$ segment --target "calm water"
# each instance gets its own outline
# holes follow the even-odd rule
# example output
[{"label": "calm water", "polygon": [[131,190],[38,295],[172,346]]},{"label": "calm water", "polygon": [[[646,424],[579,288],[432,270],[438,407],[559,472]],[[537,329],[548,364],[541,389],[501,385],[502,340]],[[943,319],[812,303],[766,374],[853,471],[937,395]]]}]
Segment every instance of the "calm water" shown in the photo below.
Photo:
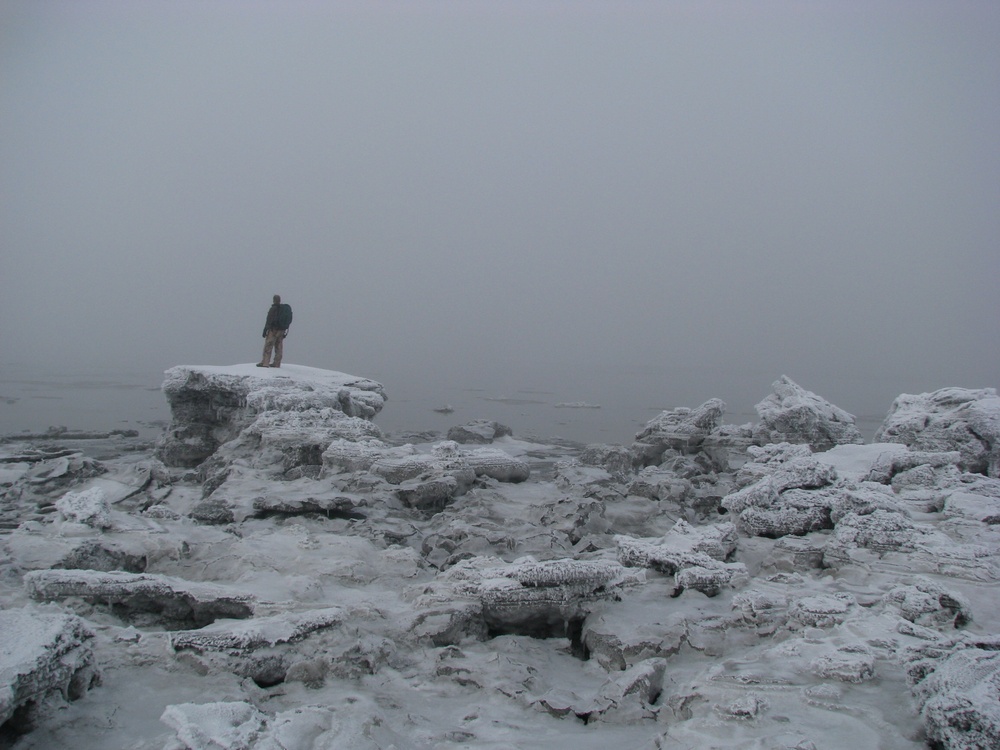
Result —
[{"label": "calm water", "polygon": [[[662,410],[682,406],[693,407],[716,395],[729,404],[725,422],[739,424],[757,420],[753,405],[769,393],[770,380],[749,385],[737,395],[706,381],[701,392],[690,386],[682,390],[661,374],[623,371],[614,375],[593,373],[589,379],[495,378],[489,383],[448,382],[440,379],[423,385],[413,378],[374,374],[370,376],[385,385],[389,400],[375,421],[387,433],[430,431],[441,432],[474,419],[494,419],[511,427],[517,437],[560,438],[582,442],[630,443],[639,429]],[[133,429],[149,439],[160,435],[171,417],[161,389],[163,371],[110,372],[97,370],[52,373],[15,365],[0,366],[0,435],[43,432],[51,427],[93,431]],[[884,413],[858,416],[858,425],[868,440],[884,417]],[[848,404],[836,404],[852,412]]]}]

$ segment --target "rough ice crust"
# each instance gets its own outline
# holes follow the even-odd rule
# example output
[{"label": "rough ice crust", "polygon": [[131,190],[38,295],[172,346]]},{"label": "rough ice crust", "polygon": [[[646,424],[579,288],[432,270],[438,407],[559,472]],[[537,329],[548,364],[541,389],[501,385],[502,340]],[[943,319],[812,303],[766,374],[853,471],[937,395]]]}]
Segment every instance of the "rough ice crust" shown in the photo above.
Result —
[{"label": "rough ice crust", "polygon": [[[257,368],[252,365],[235,365],[230,367],[180,366],[167,370],[162,388],[171,408],[171,423],[158,449],[159,457],[169,466],[196,466],[213,454],[222,444],[235,438],[260,415],[266,412],[293,412],[303,414],[314,410],[331,409],[344,415],[370,420],[380,411],[386,399],[383,387],[378,382],[333,371],[297,365],[285,365],[278,369]],[[286,421],[277,431],[291,429]]]},{"label": "rough ice crust", "polygon": [[76,616],[23,609],[0,610],[0,726],[9,720],[20,707],[40,707],[50,695],[72,700],[80,697],[99,680],[90,645],[93,635]]},{"label": "rough ice crust", "polygon": [[785,375],[772,384],[773,393],[754,406],[762,422],[753,432],[758,444],[787,442],[792,443],[807,443],[815,450],[825,450],[839,444],[858,444],[863,442],[863,438],[856,426],[854,416],[798,385]]},{"label": "rough ice crust", "polygon": [[933,392],[916,395],[902,394],[895,399],[887,417],[874,436],[877,442],[901,443],[916,451],[943,452],[957,451],[962,456],[958,466],[965,471],[1000,479],[1000,400],[994,388],[977,389],[945,388]]}]

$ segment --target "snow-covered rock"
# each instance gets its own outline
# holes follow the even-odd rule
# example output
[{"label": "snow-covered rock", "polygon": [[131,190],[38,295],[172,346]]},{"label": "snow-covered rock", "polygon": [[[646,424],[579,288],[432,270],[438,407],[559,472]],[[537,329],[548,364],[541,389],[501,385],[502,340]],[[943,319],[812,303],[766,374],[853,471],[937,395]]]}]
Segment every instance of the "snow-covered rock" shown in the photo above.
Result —
[{"label": "snow-covered rock", "polygon": [[456,564],[442,575],[463,595],[477,597],[482,605],[483,618],[493,632],[534,633],[565,632],[573,621],[582,621],[591,603],[615,596],[622,588],[643,583],[644,575],[613,562],[561,560],[516,562],[511,564],[500,564],[488,558],[475,558]]},{"label": "snow-covered rock", "polygon": [[859,443],[864,442],[862,436],[855,424],[855,417],[795,383],[785,375],[772,384],[772,393],[754,407],[762,421],[754,428],[754,438],[759,444],[784,442],[809,444],[815,451],[825,450],[835,445]]},{"label": "snow-covered rock", "polygon": [[959,465],[964,471],[983,474],[1000,479],[1000,400],[994,388],[979,389],[945,388],[933,392],[916,395],[902,394],[895,399],[886,418],[875,434],[875,441],[904,444],[914,451],[943,452],[957,451],[961,457]]},{"label": "snow-covered rock", "polygon": [[103,491],[98,486],[81,492],[68,492],[56,502],[56,507],[67,520],[88,525],[98,529],[107,529],[112,526],[111,513],[109,505]]},{"label": "snow-covered rock", "polygon": [[1000,747],[1000,640],[995,636],[981,638],[965,637],[948,641],[935,642],[911,650],[907,655],[909,676],[929,740],[943,747],[955,750],[991,750]]},{"label": "snow-covered rock", "polygon": [[665,451],[671,450],[681,454],[691,454],[700,450],[706,437],[722,425],[722,418],[726,409],[726,403],[719,399],[710,399],[694,409],[683,407],[664,411],[646,424],[644,428],[636,434],[633,450],[642,466],[660,464]]},{"label": "snow-covered rock", "polygon": [[71,597],[76,597],[98,604],[104,604],[129,619],[149,620],[175,626],[185,623],[201,626],[222,618],[245,618],[253,615],[253,597],[221,585],[192,582],[155,574],[140,574],[75,570],[39,570],[25,574],[24,583],[31,597],[40,601],[58,601]]},{"label": "snow-covered rock", "polygon": [[[214,453],[221,445],[235,438],[263,412],[306,412],[314,410],[331,409],[350,417],[358,417],[369,420],[379,413],[386,399],[383,387],[377,382],[337,372],[298,365],[283,365],[280,369],[257,368],[253,365],[235,365],[226,367],[206,366],[177,366],[166,371],[163,389],[171,409],[171,423],[158,449],[160,458],[169,466],[193,467],[199,464]],[[298,430],[285,421],[275,418],[275,430],[279,433]]]},{"label": "snow-covered rock", "polygon": [[513,435],[511,428],[493,420],[474,420],[464,425],[454,426],[448,430],[447,439],[461,444],[488,444],[501,437]]},{"label": "snow-covered rock", "polygon": [[50,611],[16,608],[0,610],[0,725],[4,725],[20,711],[11,730],[20,731],[30,728],[37,714],[43,711],[47,701],[52,697],[73,700],[80,698],[100,680],[91,645],[93,634],[79,617]]}]

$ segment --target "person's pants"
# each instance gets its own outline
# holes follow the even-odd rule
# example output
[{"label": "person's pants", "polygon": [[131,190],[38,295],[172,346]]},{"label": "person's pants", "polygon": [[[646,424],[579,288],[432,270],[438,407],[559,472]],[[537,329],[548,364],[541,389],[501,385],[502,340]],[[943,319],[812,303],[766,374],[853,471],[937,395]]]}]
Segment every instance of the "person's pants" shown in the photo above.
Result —
[{"label": "person's pants", "polygon": [[270,362],[270,366],[275,367],[280,365],[283,353],[283,348],[284,330],[269,329],[266,334],[261,363],[266,366],[271,358],[272,348],[274,355],[274,361]]}]

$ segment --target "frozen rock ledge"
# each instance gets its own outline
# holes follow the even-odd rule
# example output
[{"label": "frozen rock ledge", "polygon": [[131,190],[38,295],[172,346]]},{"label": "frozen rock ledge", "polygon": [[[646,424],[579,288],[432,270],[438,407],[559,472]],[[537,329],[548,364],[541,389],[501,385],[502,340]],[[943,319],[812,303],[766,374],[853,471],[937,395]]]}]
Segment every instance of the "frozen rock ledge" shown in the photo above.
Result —
[{"label": "frozen rock ledge", "polygon": [[100,680],[90,645],[93,636],[80,618],[70,615],[26,609],[0,610],[0,723],[6,730],[16,733],[30,728],[37,714],[44,711],[46,703],[53,699],[76,700]]},{"label": "frozen rock ledge", "polygon": [[370,420],[378,414],[387,398],[382,385],[372,380],[339,372],[287,363],[278,369],[258,368],[251,363],[228,366],[176,366],[166,371],[162,387],[171,409],[171,423],[158,448],[159,457],[169,466],[195,467],[214,453],[219,446],[235,438],[263,412],[305,412],[332,409],[348,416]]}]

